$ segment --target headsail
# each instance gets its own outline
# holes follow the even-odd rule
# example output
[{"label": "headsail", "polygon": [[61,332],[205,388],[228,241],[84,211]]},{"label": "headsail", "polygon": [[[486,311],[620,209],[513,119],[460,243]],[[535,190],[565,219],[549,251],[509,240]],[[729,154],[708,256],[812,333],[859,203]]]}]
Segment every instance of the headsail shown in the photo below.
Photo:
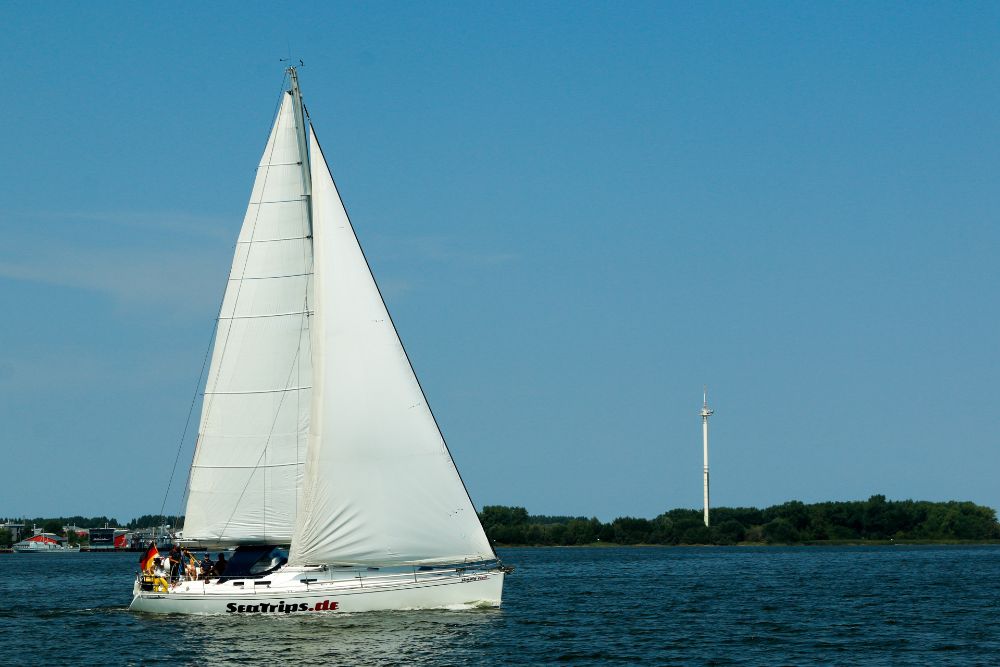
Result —
[{"label": "headsail", "polygon": [[251,543],[288,543],[292,536],[309,425],[312,380],[309,323],[313,263],[308,192],[309,185],[304,175],[304,132],[297,97],[289,92],[284,97],[259,166],[238,243],[220,316],[206,388],[197,447],[191,471],[184,533],[185,539],[226,544]]},{"label": "headsail", "polygon": [[375,565],[483,560],[495,557],[405,353],[348,218],[316,138],[310,134],[310,150],[316,280],[316,316],[313,320],[314,378],[313,410],[304,483],[303,505],[298,514],[290,557],[291,564],[349,563]]}]

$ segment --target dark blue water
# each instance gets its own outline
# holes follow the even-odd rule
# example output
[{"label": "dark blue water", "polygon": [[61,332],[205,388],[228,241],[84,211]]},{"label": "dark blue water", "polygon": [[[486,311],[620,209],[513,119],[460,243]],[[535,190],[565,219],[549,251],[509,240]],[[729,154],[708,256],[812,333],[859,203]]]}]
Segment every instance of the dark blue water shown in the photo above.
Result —
[{"label": "dark blue water", "polygon": [[136,554],[0,555],[0,664],[342,665],[589,664],[711,664],[715,665],[898,664],[1000,664],[1000,547],[805,547],[801,548],[696,548],[504,549],[500,556],[518,568],[507,580],[503,609],[372,613],[351,615],[172,617],[144,616],[127,612]]}]

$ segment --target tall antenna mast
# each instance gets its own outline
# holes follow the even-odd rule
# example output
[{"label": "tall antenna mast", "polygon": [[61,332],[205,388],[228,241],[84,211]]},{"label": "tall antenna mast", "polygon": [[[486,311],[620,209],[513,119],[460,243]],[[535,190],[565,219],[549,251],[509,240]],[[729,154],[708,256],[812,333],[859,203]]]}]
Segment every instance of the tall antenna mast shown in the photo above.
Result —
[{"label": "tall antenna mast", "polygon": [[708,436],[708,419],[715,412],[707,406],[707,386],[705,386],[703,396],[703,406],[700,413],[703,424],[703,438],[704,460],[703,474],[704,492],[704,523],[707,528],[710,524],[709,513],[710,504],[709,499],[709,459]]}]

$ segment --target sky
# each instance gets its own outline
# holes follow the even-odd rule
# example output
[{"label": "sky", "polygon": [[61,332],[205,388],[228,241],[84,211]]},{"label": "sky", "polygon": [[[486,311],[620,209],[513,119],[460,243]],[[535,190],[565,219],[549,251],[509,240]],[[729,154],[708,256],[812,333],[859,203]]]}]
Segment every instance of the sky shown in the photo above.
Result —
[{"label": "sky", "polygon": [[159,510],[177,457],[165,511],[178,512],[195,438],[181,440],[258,162],[280,93],[285,57],[300,59],[303,95],[348,210],[411,359],[476,506],[523,505],[533,514],[652,517],[668,509],[702,504],[700,400],[710,387],[712,504],[734,506],[867,498],[969,500],[998,508],[1000,323],[1000,5],[994,3],[742,2],[192,3],[4,3],[0,4],[0,126],[5,131],[0,159],[0,516],[107,515],[123,520]]}]

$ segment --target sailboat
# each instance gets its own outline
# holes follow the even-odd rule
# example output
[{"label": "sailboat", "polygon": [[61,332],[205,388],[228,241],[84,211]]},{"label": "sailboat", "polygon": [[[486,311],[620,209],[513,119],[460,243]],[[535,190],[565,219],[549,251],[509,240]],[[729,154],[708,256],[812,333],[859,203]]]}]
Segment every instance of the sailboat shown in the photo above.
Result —
[{"label": "sailboat", "polygon": [[397,333],[342,202],[303,101],[296,67],[286,69],[287,85],[257,171],[219,315],[205,389],[198,437],[189,478],[182,544],[190,550],[234,550],[220,576],[186,579],[155,586],[141,573],[136,577],[130,609],[142,612],[268,614],[500,606],[506,568],[494,552]]}]

